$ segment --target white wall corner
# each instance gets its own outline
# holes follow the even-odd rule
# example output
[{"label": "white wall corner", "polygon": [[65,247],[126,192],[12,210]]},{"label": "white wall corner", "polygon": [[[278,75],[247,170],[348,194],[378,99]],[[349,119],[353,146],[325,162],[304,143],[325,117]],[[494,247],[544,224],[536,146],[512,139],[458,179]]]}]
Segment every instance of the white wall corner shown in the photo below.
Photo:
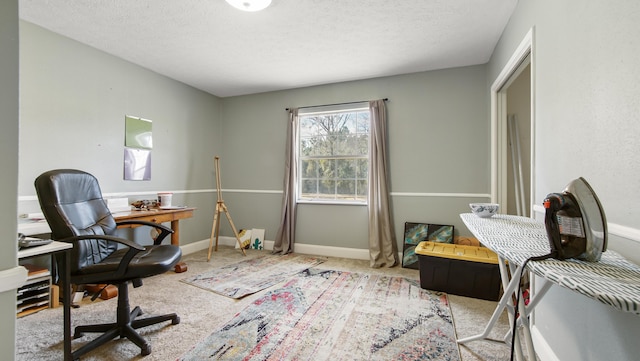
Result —
[{"label": "white wall corner", "polygon": [[0,293],[18,289],[20,287],[24,284],[27,279],[28,272],[26,268],[22,266],[17,266],[10,269],[0,271]]}]

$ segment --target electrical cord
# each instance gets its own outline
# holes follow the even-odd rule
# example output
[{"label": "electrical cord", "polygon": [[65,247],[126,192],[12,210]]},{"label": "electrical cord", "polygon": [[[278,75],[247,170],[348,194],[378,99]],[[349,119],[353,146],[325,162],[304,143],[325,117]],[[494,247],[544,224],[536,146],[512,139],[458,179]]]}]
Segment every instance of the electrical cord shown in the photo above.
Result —
[{"label": "electrical cord", "polygon": [[[516,301],[514,305],[514,314],[512,327],[511,346],[511,351],[510,360],[513,361],[514,359],[515,336],[517,331],[517,323],[518,317],[524,316],[526,315],[518,315],[517,310],[518,312],[520,297],[520,281],[516,290]],[[523,273],[526,268],[527,263],[531,261],[541,261],[546,259],[553,258],[557,257],[557,251],[554,251],[546,255],[531,257],[526,260],[522,265],[522,267],[518,276],[519,281],[522,277]]]}]

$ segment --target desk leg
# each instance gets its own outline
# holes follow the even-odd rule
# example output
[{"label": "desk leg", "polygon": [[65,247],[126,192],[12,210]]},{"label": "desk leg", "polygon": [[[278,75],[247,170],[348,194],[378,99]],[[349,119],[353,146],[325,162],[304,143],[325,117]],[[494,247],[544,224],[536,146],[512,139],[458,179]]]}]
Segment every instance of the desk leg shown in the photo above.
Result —
[{"label": "desk leg", "polygon": [[[179,220],[174,220],[172,221],[171,222],[171,228],[174,232],[171,236],[171,244],[177,246],[179,246]],[[179,262],[174,268],[175,272],[177,273],[181,273],[187,271],[187,267],[186,263],[182,262]]]},{"label": "desk leg", "polygon": [[72,361],[71,340],[71,318],[70,314],[71,310],[71,296],[70,273],[70,258],[69,251],[64,251],[62,254],[62,269],[60,273],[62,284],[63,306],[64,348],[64,361]]},{"label": "desk leg", "polygon": [[173,230],[173,234],[171,234],[171,244],[174,245],[179,246],[179,220],[175,220],[171,221],[171,229]]}]

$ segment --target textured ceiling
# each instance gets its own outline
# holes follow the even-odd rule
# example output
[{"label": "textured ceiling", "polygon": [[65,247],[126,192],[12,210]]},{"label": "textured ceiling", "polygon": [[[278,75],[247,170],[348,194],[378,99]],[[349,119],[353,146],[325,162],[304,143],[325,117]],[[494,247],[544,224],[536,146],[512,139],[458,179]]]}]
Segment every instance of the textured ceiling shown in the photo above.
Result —
[{"label": "textured ceiling", "polygon": [[248,94],[354,80],[479,64],[487,62],[518,0],[273,0],[269,8],[255,13],[239,11],[221,0],[19,0],[20,18],[220,97]]}]

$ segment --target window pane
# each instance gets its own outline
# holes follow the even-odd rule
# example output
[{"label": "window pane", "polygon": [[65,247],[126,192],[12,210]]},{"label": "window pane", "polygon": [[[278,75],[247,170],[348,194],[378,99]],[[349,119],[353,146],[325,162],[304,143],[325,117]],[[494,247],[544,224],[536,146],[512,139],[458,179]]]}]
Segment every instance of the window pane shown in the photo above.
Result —
[{"label": "window pane", "polygon": [[335,188],[336,182],[333,180],[323,180],[319,183],[318,192],[320,197],[325,198],[334,198],[335,192]]},{"label": "window pane", "polygon": [[361,134],[357,136],[357,139],[355,139],[357,149],[355,150],[354,154],[361,155],[367,155],[369,150],[369,135],[367,134]]},{"label": "window pane", "polygon": [[311,156],[314,150],[314,139],[312,138],[301,138],[300,143],[300,155],[303,156]]},{"label": "window pane", "polygon": [[317,134],[317,128],[314,121],[311,118],[307,117],[301,117],[299,123],[300,121],[299,132],[301,137],[306,137]]},{"label": "window pane", "polygon": [[355,160],[351,159],[341,159],[337,161],[337,177],[341,179],[350,178],[356,178],[356,164]]},{"label": "window pane", "polygon": [[313,160],[302,160],[301,163],[301,177],[304,178],[313,178],[317,177],[317,170],[318,166],[317,161]]},{"label": "window pane", "polygon": [[309,156],[325,156],[330,155],[330,149],[328,141],[325,136],[318,136],[310,139],[310,143],[312,147]]},{"label": "window pane", "polygon": [[307,179],[302,181],[301,192],[304,195],[311,198],[315,197],[317,193],[317,182],[315,179],[311,180]]},{"label": "window pane", "polygon": [[356,117],[354,113],[350,113],[345,123],[345,129],[350,133],[355,133],[356,131],[356,125],[357,125],[356,121]]},{"label": "window pane", "polygon": [[348,149],[348,136],[346,135],[340,135],[336,137],[336,147],[334,150],[334,155],[338,155],[349,154]]},{"label": "window pane", "polygon": [[331,159],[322,159],[318,161],[319,166],[318,169],[318,176],[323,179],[332,178],[334,177],[335,171],[335,161]]},{"label": "window pane", "polygon": [[369,112],[358,112],[357,117],[357,128],[356,128],[358,133],[369,133],[370,125],[370,121]]},{"label": "window pane", "polygon": [[325,142],[322,147],[323,148],[323,152],[318,155],[327,156],[333,156],[340,153],[339,152],[337,148],[338,146],[339,137],[341,136],[335,135],[330,135],[325,138],[324,142]]},{"label": "window pane", "polygon": [[341,180],[337,182],[337,186],[336,193],[344,198],[346,198],[343,196],[346,196],[351,195],[351,199],[354,199],[353,195],[355,194],[356,181],[354,180]]},{"label": "window pane", "polygon": [[366,159],[358,159],[357,162],[357,178],[360,179],[367,179],[368,173],[368,160]]},{"label": "window pane", "polygon": [[368,189],[368,181],[366,180],[358,180],[357,183],[357,195],[360,196],[364,196],[365,200],[367,195]]},{"label": "window pane", "polygon": [[331,119],[324,116],[316,116],[311,118],[314,122],[316,126],[316,135],[325,135],[332,134],[331,127],[332,129],[332,123]]}]

